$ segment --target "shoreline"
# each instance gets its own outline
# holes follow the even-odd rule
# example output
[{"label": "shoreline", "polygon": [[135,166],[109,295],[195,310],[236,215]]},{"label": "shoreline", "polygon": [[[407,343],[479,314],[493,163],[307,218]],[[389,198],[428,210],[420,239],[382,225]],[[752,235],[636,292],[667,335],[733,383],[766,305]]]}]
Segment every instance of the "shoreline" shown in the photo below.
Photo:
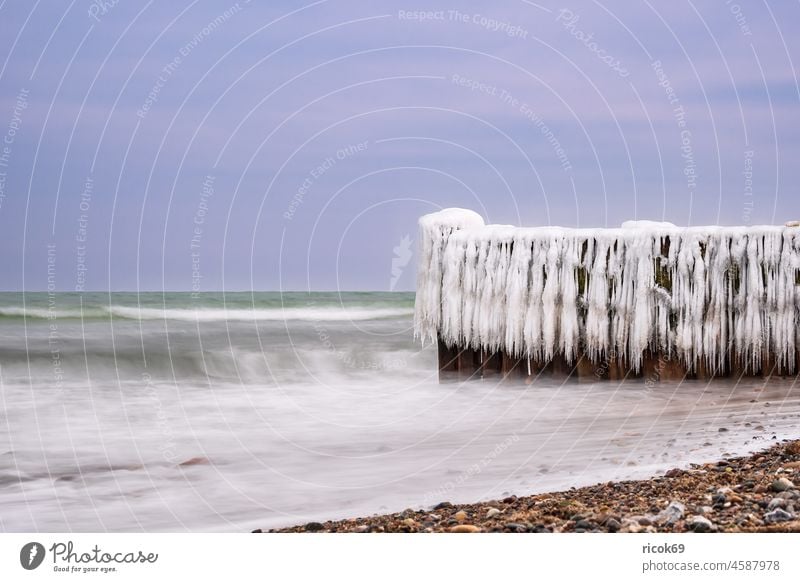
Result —
[{"label": "shoreline", "polygon": [[[467,533],[490,532],[527,533],[584,532],[662,533],[691,532],[800,532],[800,440],[788,440],[748,455],[726,458],[716,462],[690,465],[687,469],[670,469],[664,474],[647,479],[609,482],[561,491],[475,503],[455,504],[444,501],[425,511],[408,509],[398,513],[303,524],[266,530],[270,533],[334,532],[343,533]],[[263,533],[259,528],[252,533]]]}]

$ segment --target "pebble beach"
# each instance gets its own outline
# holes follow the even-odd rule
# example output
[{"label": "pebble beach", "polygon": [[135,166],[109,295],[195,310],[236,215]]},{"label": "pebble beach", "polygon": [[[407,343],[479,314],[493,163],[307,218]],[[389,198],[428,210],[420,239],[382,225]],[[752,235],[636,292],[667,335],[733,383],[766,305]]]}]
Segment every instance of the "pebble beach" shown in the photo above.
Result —
[{"label": "pebble beach", "polygon": [[430,533],[471,533],[488,532],[525,533],[590,532],[624,533],[687,532],[703,533],[720,532],[800,532],[800,439],[773,444],[769,449],[744,456],[727,458],[714,462],[672,469],[650,479],[610,482],[556,492],[525,496],[512,496],[499,500],[469,504],[453,504],[445,500],[425,510],[408,509],[399,513],[323,522],[311,522],[287,528],[264,530],[271,532]]}]

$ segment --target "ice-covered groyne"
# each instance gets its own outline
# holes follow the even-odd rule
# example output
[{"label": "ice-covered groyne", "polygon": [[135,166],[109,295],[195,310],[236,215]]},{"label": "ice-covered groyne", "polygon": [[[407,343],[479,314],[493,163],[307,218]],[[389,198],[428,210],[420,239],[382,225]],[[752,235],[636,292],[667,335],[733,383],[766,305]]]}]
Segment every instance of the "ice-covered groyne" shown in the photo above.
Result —
[{"label": "ice-covered groyne", "polygon": [[724,227],[720,226],[679,228],[669,223],[640,221],[623,223],[622,228],[582,229],[551,227],[525,228],[484,224],[483,218],[470,210],[448,209],[420,218],[420,257],[415,313],[415,332],[418,338],[439,342],[440,369],[470,376],[494,372],[535,374],[552,368],[580,376],[671,375],[702,377],[733,374],[793,374],[797,372],[800,311],[800,228],[790,222],[785,226]]}]

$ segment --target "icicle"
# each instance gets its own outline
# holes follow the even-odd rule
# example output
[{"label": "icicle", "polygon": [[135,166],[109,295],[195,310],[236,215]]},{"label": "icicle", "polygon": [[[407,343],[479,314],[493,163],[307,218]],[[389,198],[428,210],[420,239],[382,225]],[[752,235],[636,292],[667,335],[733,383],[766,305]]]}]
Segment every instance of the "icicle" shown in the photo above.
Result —
[{"label": "icicle", "polygon": [[491,353],[498,351],[542,362],[561,354],[570,362],[583,353],[596,362],[614,352],[634,369],[640,369],[646,349],[679,358],[690,368],[723,366],[729,358],[754,371],[769,362],[764,358],[769,352],[782,369],[797,369],[796,355],[800,337],[800,230],[796,227],[711,227],[679,228],[667,223],[632,222],[619,229],[516,228],[504,226],[484,226],[483,220],[471,211],[447,210],[420,218],[420,263],[415,313],[415,335],[423,340],[441,337],[447,342]]},{"label": "icicle", "polygon": [[441,313],[441,294],[443,259],[442,255],[448,239],[453,232],[458,229],[480,227],[484,225],[483,219],[474,211],[458,209],[448,209],[424,216],[419,219],[420,238],[419,243],[420,253],[415,310],[415,336],[424,341],[426,337],[435,341],[439,328]]}]

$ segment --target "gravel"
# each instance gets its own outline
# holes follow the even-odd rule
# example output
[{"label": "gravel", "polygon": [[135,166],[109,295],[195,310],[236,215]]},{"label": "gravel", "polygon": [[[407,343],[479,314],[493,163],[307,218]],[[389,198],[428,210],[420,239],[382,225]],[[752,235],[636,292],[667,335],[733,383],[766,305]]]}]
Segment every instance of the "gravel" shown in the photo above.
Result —
[{"label": "gravel", "polygon": [[604,483],[565,491],[524,496],[509,496],[497,501],[457,505],[444,501],[432,507],[393,514],[304,524],[273,531],[292,532],[502,532],[510,533],[573,532],[800,532],[800,492],[793,483],[800,482],[800,440],[777,444],[766,450],[745,457],[727,458],[721,461],[672,469],[664,475],[642,480]]}]

